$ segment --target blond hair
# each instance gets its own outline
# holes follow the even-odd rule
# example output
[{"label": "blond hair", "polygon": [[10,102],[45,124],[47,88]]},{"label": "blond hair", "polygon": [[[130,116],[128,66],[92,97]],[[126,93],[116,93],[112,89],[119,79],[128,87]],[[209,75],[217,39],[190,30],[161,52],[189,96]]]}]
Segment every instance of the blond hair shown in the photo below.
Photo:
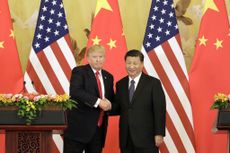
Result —
[{"label": "blond hair", "polygon": [[100,52],[104,52],[105,54],[105,48],[103,46],[99,45],[93,45],[88,49],[87,56],[91,53],[96,51]]}]

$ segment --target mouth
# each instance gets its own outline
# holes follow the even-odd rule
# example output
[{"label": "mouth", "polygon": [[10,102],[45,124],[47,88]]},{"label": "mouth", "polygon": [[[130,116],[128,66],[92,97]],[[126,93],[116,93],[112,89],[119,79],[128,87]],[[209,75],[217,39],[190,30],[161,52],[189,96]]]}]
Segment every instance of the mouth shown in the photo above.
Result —
[{"label": "mouth", "polygon": [[127,70],[131,73],[135,73],[135,70]]}]

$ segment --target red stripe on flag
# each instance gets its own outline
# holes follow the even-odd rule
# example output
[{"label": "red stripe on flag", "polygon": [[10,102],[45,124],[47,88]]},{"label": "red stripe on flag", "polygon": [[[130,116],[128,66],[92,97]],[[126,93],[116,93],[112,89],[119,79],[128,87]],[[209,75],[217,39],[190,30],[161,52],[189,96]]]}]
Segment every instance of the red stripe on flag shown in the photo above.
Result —
[{"label": "red stripe on flag", "polygon": [[58,61],[61,67],[65,74],[69,81],[71,75],[72,74],[68,72],[71,72],[71,69],[67,61],[67,60],[63,54],[63,52],[60,48],[56,42],[55,42],[51,44],[51,47],[53,51],[55,56],[56,56],[56,58]]},{"label": "red stripe on flag", "polygon": [[44,51],[40,51],[37,55],[37,56],[40,60],[40,62],[49,79],[49,80],[51,83],[57,94],[58,93],[64,93],[64,91],[58,79],[51,66],[50,65],[50,64],[44,53]]},{"label": "red stripe on flag", "polygon": [[183,54],[184,54],[182,48],[181,40],[179,32],[178,34],[174,36],[176,38],[177,42],[179,45],[181,49],[182,53]]},{"label": "red stripe on flag", "polygon": [[159,148],[162,153],[170,153],[164,141],[160,146]]},{"label": "red stripe on flag", "polygon": [[162,66],[162,65],[154,51],[150,51],[148,54],[148,55],[158,74],[163,85],[164,85],[165,89],[167,92],[176,110],[176,112],[180,112],[178,114],[187,133],[191,142],[192,142],[193,147],[195,148],[195,145],[193,141],[194,140],[193,135],[193,129],[191,124],[183,107],[171,83]]},{"label": "red stripe on flag", "polygon": [[178,61],[174,53],[173,52],[173,51],[168,42],[166,42],[162,44],[162,47],[174,71],[177,77],[180,82],[181,86],[182,86],[184,91],[185,91],[187,97],[189,98],[189,86],[188,81]]},{"label": "red stripe on flag", "polygon": [[50,149],[51,153],[60,153],[53,139],[51,140]]},{"label": "red stripe on flag", "polygon": [[173,122],[172,121],[172,120],[169,115],[167,111],[166,116],[166,126],[169,132],[176,147],[179,153],[186,153],[186,151],[185,146],[184,146],[182,141],[178,133],[178,132],[175,127]]},{"label": "red stripe on flag", "polygon": [[73,46],[71,42],[71,40],[69,34],[66,34],[64,37],[64,38],[66,41],[72,53],[72,54],[74,58],[74,53]]},{"label": "red stripe on flag", "polygon": [[[41,93],[46,93],[46,92],[45,88],[41,85],[43,83],[41,83],[39,78],[32,65],[30,62],[30,60],[28,61],[27,72],[31,80],[32,81],[35,88],[35,89]],[[31,82],[27,82],[25,83],[29,83]]]}]

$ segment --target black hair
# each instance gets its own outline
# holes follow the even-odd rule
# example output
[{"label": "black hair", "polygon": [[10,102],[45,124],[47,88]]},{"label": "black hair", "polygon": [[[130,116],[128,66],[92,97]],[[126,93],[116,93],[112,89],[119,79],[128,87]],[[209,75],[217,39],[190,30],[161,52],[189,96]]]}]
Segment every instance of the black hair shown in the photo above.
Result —
[{"label": "black hair", "polygon": [[124,60],[125,59],[126,61],[127,57],[139,57],[140,61],[143,62],[144,60],[144,56],[141,52],[141,51],[134,49],[130,50],[126,53]]}]

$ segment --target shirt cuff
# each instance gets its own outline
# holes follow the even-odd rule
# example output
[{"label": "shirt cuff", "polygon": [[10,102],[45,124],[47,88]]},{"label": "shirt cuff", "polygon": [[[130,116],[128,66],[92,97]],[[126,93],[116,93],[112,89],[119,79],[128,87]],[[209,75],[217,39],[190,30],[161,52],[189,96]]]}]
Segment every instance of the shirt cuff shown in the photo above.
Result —
[{"label": "shirt cuff", "polygon": [[99,97],[94,105],[95,108],[97,108],[99,104],[101,99]]}]

